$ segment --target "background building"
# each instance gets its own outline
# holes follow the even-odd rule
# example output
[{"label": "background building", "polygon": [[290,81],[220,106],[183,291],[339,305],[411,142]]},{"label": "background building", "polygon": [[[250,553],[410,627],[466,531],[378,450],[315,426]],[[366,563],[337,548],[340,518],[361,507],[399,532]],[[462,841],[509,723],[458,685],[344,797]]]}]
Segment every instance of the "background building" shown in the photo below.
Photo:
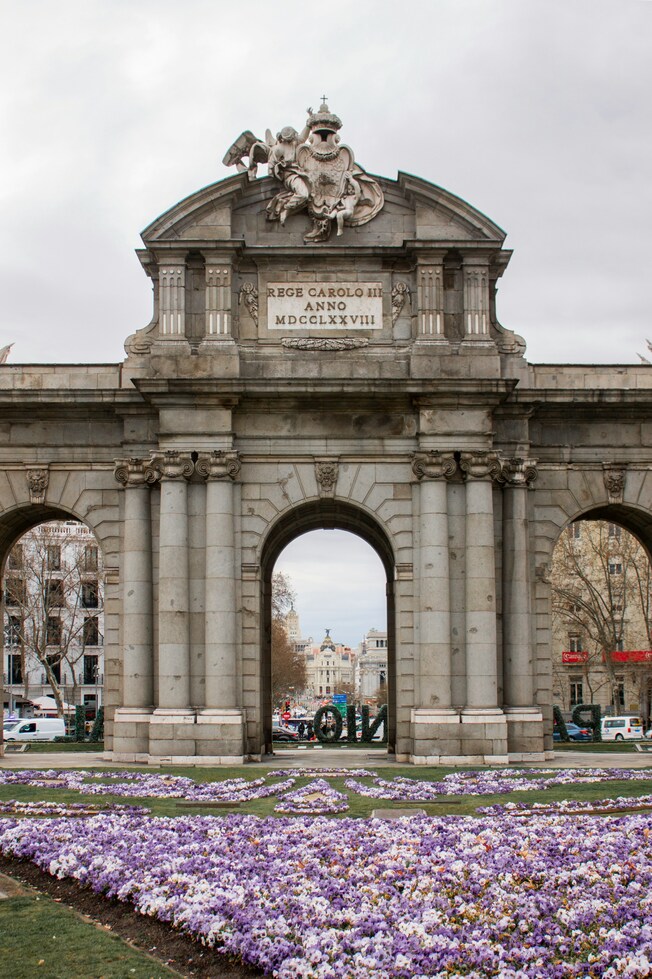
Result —
[{"label": "background building", "polygon": [[22,714],[31,712],[33,701],[42,697],[53,697],[59,706],[85,704],[91,717],[101,704],[104,673],[104,577],[101,552],[91,531],[79,521],[52,521],[38,526],[23,536],[13,547],[8,557],[4,581],[3,634],[4,638],[3,665],[4,707]]},{"label": "background building", "polygon": [[354,665],[355,657],[351,647],[335,642],[330,635],[330,629],[326,629],[326,634],[320,646],[310,646],[306,652],[307,694],[314,699],[323,699],[337,693],[354,694]]},{"label": "background building", "polygon": [[355,683],[357,696],[361,703],[374,703],[380,698],[384,701],[383,697],[387,687],[387,662],[388,641],[387,632],[371,629],[365,636],[358,648],[358,654],[356,662],[356,676]]},{"label": "background building", "polygon": [[555,702],[566,712],[581,703],[596,703],[607,713],[638,712],[649,721],[652,686],[652,585],[649,560],[646,552],[637,539],[618,524],[601,521],[580,521],[572,524],[561,536],[553,554],[551,578],[553,601],[553,694]]}]

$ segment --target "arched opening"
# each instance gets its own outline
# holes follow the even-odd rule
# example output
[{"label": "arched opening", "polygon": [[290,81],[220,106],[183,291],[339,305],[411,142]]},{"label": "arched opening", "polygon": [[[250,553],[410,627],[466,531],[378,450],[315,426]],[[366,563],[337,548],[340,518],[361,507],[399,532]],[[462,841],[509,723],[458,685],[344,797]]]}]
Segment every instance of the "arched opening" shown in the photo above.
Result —
[{"label": "arched opening", "polygon": [[89,729],[103,703],[104,665],[104,560],[99,542],[90,528],[67,512],[57,508],[34,506],[7,514],[0,522],[0,539],[2,551],[3,677],[3,706],[7,722],[13,716],[59,716],[72,722],[77,707],[84,707]]},{"label": "arched opening", "polygon": [[649,555],[650,516],[624,506],[607,506],[582,514],[563,531],[555,545],[551,566],[553,699],[567,719],[580,704],[598,704],[603,715],[640,715],[648,728],[652,709],[652,568]]},{"label": "arched opening", "polygon": [[[265,750],[270,752],[272,744],[272,715],[273,709],[272,684],[272,578],[279,556],[292,541],[314,530],[336,530],[347,531],[366,542],[380,559],[385,578],[387,653],[387,666],[384,678],[387,692],[388,723],[387,730],[389,751],[393,751],[395,742],[395,701],[396,695],[395,670],[394,558],[390,543],[383,529],[363,511],[341,501],[323,500],[316,504],[308,504],[297,508],[276,524],[266,541],[261,566],[261,600],[262,618],[261,641],[261,715],[263,726]],[[324,622],[324,630],[331,624]],[[322,700],[326,697],[324,688]]]}]

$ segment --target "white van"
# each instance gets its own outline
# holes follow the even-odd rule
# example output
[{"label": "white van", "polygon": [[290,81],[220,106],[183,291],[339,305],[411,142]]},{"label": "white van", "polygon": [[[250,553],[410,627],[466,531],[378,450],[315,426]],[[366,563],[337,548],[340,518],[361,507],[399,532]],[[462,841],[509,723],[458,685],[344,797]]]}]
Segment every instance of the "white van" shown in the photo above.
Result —
[{"label": "white van", "polygon": [[603,718],[601,726],[601,735],[603,741],[607,741],[638,740],[643,738],[643,724],[642,719],[638,716],[619,716]]},{"label": "white van", "polygon": [[3,725],[4,740],[8,742],[17,741],[53,741],[57,737],[65,735],[65,721],[61,718],[24,718],[15,721],[11,726]]}]

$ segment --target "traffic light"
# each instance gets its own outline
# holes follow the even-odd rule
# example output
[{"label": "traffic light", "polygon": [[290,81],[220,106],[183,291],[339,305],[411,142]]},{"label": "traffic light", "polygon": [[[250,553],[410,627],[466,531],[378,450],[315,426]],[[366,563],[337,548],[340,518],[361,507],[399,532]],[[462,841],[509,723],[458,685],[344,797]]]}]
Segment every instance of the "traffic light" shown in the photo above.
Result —
[{"label": "traffic light", "polygon": [[290,700],[286,700],[285,703],[285,709],[284,707],[285,712],[289,712],[290,710]]}]

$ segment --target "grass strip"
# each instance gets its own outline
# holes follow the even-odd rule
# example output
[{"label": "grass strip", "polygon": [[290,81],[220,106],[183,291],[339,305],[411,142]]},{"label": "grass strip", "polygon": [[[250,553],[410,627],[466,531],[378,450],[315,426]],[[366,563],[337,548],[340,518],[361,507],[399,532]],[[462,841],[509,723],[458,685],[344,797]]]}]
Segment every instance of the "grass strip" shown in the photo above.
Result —
[{"label": "grass strip", "polygon": [[114,934],[45,895],[37,894],[31,891],[22,895],[12,896],[0,901],[0,975],[17,979],[101,979],[179,979],[181,974],[157,962],[150,956],[133,948]]}]

